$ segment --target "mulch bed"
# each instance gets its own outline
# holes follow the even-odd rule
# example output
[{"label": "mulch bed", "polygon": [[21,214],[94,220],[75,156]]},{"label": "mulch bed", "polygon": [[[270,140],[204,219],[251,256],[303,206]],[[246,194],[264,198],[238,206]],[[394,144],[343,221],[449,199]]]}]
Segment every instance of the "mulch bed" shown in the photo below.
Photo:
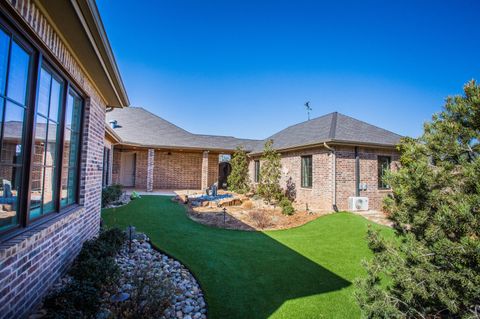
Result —
[{"label": "mulch bed", "polygon": [[[287,229],[303,225],[313,220],[331,212],[318,212],[296,211],[294,215],[288,216],[281,213],[281,208],[265,205],[261,199],[251,199],[248,201],[252,202],[252,207],[236,206],[232,206],[226,207],[226,212],[224,217],[223,208],[213,206],[193,206],[190,204],[184,204],[187,209],[187,213],[190,218],[195,221],[202,224],[214,227],[229,229],[252,231],[274,230]],[[260,223],[255,212],[265,214]]]}]

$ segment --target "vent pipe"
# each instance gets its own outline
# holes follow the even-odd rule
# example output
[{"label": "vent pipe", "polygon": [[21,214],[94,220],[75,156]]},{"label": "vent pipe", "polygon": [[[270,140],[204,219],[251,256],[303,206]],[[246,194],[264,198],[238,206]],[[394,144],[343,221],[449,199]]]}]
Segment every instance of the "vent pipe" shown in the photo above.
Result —
[{"label": "vent pipe", "polygon": [[109,121],[110,127],[114,129],[118,127],[118,123],[117,120],[111,120]]}]

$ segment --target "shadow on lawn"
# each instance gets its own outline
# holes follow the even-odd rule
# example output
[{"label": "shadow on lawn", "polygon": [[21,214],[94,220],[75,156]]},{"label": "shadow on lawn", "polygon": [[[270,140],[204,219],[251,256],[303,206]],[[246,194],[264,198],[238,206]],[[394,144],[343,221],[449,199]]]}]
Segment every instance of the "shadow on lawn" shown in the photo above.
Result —
[{"label": "shadow on lawn", "polygon": [[[125,227],[132,222],[140,231],[146,232],[157,247],[178,259],[189,268],[200,282],[206,296],[209,318],[268,318],[288,300],[336,291],[349,286],[351,283],[262,232],[239,231],[220,229],[198,224],[187,217],[183,207],[171,202],[169,198],[161,198],[154,196],[145,196],[139,201],[135,201],[125,207],[107,211],[103,214],[107,224]],[[296,317],[310,317],[316,314],[304,314],[302,309],[298,309]],[[326,305],[324,311],[328,313],[335,310]],[[316,245],[306,241],[305,245]]]}]

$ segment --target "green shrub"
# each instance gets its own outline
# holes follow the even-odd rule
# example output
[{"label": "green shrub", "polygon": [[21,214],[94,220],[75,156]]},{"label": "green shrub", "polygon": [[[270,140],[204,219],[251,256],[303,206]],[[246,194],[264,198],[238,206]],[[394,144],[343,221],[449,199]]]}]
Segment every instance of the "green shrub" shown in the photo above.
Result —
[{"label": "green shrub", "polygon": [[102,232],[98,238],[100,242],[104,242],[105,243],[115,250],[115,255],[120,250],[127,237],[126,238],[126,233],[118,228],[112,228]]},{"label": "green shrub", "polygon": [[282,213],[285,215],[293,215],[295,211],[292,205],[292,202],[286,197],[284,197],[280,200],[279,205],[282,209]]},{"label": "green shrub", "polygon": [[123,192],[123,186],[118,184],[114,184],[103,188],[102,193],[102,207],[104,207],[115,202],[119,200]]},{"label": "green shrub", "polygon": [[112,304],[111,310],[115,318],[131,319],[164,318],[163,313],[172,303],[172,299],[175,292],[175,288],[171,280],[166,277],[159,277],[159,271],[152,262],[143,267],[137,267],[131,273],[130,278],[133,287],[130,298],[123,302],[116,303]]},{"label": "green shrub", "polygon": [[118,266],[117,266],[113,257],[104,257],[102,258],[90,258],[76,262],[69,272],[70,275],[80,282],[88,282],[98,289],[110,287],[116,283],[119,277],[120,273]]},{"label": "green shrub", "polygon": [[100,301],[100,293],[103,289],[112,287],[117,283],[120,273],[119,269],[115,262],[114,257],[121,248],[126,239],[126,234],[117,228],[113,228],[102,232],[98,238],[85,242],[69,273],[74,279],[61,290],[47,297],[44,303],[48,313],[47,318],[63,319],[64,318],[92,318],[99,309]]},{"label": "green shrub", "polygon": [[47,297],[44,302],[44,307],[48,310],[45,318],[52,319],[85,318],[91,318],[99,310],[100,302],[100,293],[90,282],[81,282],[74,280],[59,291],[48,296]]},{"label": "green shrub", "polygon": [[130,196],[130,199],[133,200],[141,198],[141,196],[136,192],[134,190]]},{"label": "green shrub", "polygon": [[249,188],[250,180],[249,182],[248,159],[247,154],[245,150],[241,147],[237,147],[231,159],[230,163],[231,167],[231,171],[227,179],[228,190],[242,194],[248,192],[250,187]]}]

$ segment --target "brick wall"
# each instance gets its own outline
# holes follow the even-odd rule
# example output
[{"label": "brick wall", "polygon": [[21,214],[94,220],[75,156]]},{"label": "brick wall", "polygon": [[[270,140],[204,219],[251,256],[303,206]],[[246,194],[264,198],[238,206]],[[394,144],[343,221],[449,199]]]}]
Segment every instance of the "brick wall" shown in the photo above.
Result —
[{"label": "brick wall", "polygon": [[[169,150],[155,150],[154,154],[151,158],[153,165],[153,189],[193,189],[197,190],[201,189],[202,183],[202,171],[204,171],[207,177],[209,186],[218,181],[219,153],[208,153],[208,163],[203,167],[203,152],[188,152]],[[136,157],[135,187],[141,189],[147,189],[148,173],[149,168],[148,161],[148,150],[135,150]],[[118,183],[119,179],[121,162],[121,151],[116,147],[113,154],[112,179],[112,183]]]},{"label": "brick wall", "polygon": [[[348,197],[355,196],[355,151],[353,146],[336,146],[335,158],[332,152],[323,147],[313,148],[299,151],[282,153],[281,163],[282,167],[281,187],[285,189],[289,178],[295,186],[296,197],[295,206],[300,209],[305,209],[307,203],[312,210],[332,210],[334,186],[336,193],[336,202],[339,210],[348,210]],[[390,156],[392,160],[391,169],[395,169],[398,164],[399,154],[394,150],[359,147],[360,165],[360,183],[367,183],[367,191],[360,191],[360,196],[365,196],[369,198],[370,209],[382,210],[382,200],[391,191],[378,189],[378,164],[377,159],[378,155]],[[312,188],[301,188],[301,157],[305,155],[312,155]],[[250,181],[254,181],[254,161],[260,157],[250,157],[249,168]],[[335,186],[333,180],[333,160],[336,164]]]},{"label": "brick wall", "polygon": [[120,184],[120,172],[121,158],[121,154],[120,150],[115,147],[114,148],[112,156],[112,184]]},{"label": "brick wall", "polygon": [[209,187],[213,184],[217,182],[218,182],[219,162],[219,154],[213,153],[209,153],[208,158],[208,180],[207,186]]},{"label": "brick wall", "polygon": [[105,111],[105,103],[83,72],[76,61],[43,15],[38,9],[33,1],[27,0],[20,1],[8,0],[7,4],[11,5],[18,14],[19,18],[24,20],[38,36],[39,41],[43,42],[74,79],[77,85],[87,93],[88,97],[85,101],[85,112],[82,145],[80,187],[80,207],[63,215],[59,215],[46,223],[29,229],[21,235],[4,242],[0,246],[0,318],[16,318],[25,316],[41,299],[52,283],[63,274],[80,249],[83,242],[95,236],[99,231],[103,151]]},{"label": "brick wall", "polygon": [[154,189],[201,189],[202,169],[202,153],[171,151],[156,151],[155,155],[153,181]]},{"label": "brick wall", "polygon": [[144,150],[136,151],[135,166],[135,188],[146,190],[147,188],[147,184],[148,162],[148,150],[146,149]]}]

